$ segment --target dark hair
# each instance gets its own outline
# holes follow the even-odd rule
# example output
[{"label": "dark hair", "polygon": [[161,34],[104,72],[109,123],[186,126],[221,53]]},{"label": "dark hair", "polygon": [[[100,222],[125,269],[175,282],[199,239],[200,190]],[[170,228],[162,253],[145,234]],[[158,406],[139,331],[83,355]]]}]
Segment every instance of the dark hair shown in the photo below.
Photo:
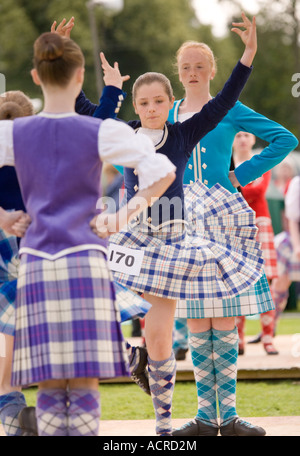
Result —
[{"label": "dark hair", "polygon": [[138,77],[133,85],[132,92],[132,97],[134,102],[136,98],[137,90],[143,85],[149,85],[154,82],[158,82],[162,84],[165,90],[165,91],[169,98],[171,100],[173,96],[173,90],[170,81],[164,74],[155,72],[148,72]]},{"label": "dark hair", "polygon": [[33,105],[31,101],[23,92],[19,91],[8,91],[0,96],[0,120],[14,120],[15,118],[34,115],[34,109]]},{"label": "dark hair", "polygon": [[44,84],[48,84],[58,85],[63,87],[68,84],[76,69],[84,66],[84,56],[79,46],[71,39],[62,37],[56,33],[48,32],[41,35],[34,43],[34,58],[33,60],[34,66],[38,73],[39,77]]}]

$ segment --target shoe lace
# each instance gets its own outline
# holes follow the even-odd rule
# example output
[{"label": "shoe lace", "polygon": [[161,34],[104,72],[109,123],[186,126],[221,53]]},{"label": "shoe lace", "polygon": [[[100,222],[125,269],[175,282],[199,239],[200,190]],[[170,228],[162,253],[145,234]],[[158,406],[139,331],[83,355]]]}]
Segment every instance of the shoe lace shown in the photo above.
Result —
[{"label": "shoe lace", "polygon": [[142,388],[142,390],[146,392],[147,390],[144,385],[140,378],[136,375],[134,374],[136,373],[132,373],[131,376],[132,380]]},{"label": "shoe lace", "polygon": [[251,428],[256,427],[250,423],[239,418],[237,421],[241,424],[247,427]]}]

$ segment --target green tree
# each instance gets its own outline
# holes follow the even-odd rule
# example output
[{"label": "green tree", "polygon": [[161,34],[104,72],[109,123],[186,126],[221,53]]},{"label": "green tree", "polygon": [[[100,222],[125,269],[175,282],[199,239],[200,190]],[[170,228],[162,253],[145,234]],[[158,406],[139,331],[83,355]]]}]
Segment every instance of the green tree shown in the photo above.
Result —
[{"label": "green tree", "polygon": [[0,9],[0,27],[2,39],[0,45],[0,72],[4,74],[6,78],[7,90],[21,89],[26,91],[31,84],[30,70],[32,66],[32,44],[36,36],[36,29],[34,24],[27,15],[25,10],[18,0],[1,0]]},{"label": "green tree", "polygon": [[[260,11],[256,14],[257,22],[258,44],[258,51],[254,61],[254,71],[242,94],[242,99],[248,106],[282,124],[293,132],[296,136],[300,138],[300,99],[292,96],[292,78],[293,74],[300,71],[299,48],[299,13],[300,4],[299,0],[258,0]],[[236,20],[240,17],[241,1],[235,0],[237,15],[232,19]],[[241,44],[238,40],[234,42],[236,49],[241,49]]]}]

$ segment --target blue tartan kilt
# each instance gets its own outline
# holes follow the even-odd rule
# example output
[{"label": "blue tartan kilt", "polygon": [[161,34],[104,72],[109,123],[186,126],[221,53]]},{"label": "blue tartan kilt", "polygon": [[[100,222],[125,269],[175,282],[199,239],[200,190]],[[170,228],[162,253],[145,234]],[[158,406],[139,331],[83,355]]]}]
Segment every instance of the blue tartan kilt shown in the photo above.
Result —
[{"label": "blue tartan kilt", "polygon": [[96,250],[90,250],[70,254],[52,261],[28,254],[23,254],[19,271],[16,307],[16,326],[12,381],[12,385],[26,385],[50,379],[65,379],[81,377],[106,378],[129,376],[127,354],[121,328],[121,321],[111,274],[104,253]]},{"label": "blue tartan kilt", "polygon": [[14,335],[15,317],[15,307],[17,280],[19,263],[17,239],[13,236],[7,235],[0,228],[0,333],[3,333],[7,335]]},{"label": "blue tartan kilt", "polygon": [[239,193],[232,194],[218,184],[210,189],[197,180],[185,190],[186,221],[177,220],[164,224],[159,230],[145,222],[134,222],[124,230],[110,237],[110,243],[122,246],[130,249],[142,251],[144,255],[139,273],[135,275],[113,270],[115,280],[128,288],[138,292],[144,292],[168,299],[227,299],[240,294],[255,285],[264,273],[264,262],[260,245],[256,240],[257,230],[254,213]]},{"label": "blue tartan kilt", "polygon": [[265,274],[255,284],[255,285],[239,295],[226,299],[208,299],[202,300],[198,299],[192,300],[179,300],[177,303],[175,317],[178,318],[192,319],[197,318],[217,318],[224,317],[247,316],[264,313],[275,308],[275,306],[271,294],[267,278]]}]

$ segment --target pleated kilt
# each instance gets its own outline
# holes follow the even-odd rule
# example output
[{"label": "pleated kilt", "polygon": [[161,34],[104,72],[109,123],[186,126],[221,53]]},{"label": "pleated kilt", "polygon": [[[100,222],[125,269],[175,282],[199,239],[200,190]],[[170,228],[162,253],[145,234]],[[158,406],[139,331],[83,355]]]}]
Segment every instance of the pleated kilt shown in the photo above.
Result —
[{"label": "pleated kilt", "polygon": [[14,335],[15,319],[15,305],[17,282],[16,278],[18,274],[19,261],[17,239],[13,236],[7,235],[4,231],[0,229],[0,333],[3,333],[7,335]]},{"label": "pleated kilt", "polygon": [[189,318],[187,319],[202,318],[233,317],[238,316],[249,316],[264,313],[275,308],[272,298],[267,278],[265,274],[255,283],[256,284],[241,294],[228,299],[208,299],[202,300],[198,299],[190,300],[181,300],[177,301],[175,316],[177,318]]},{"label": "pleated kilt", "polygon": [[108,378],[128,376],[128,362],[125,345],[121,329],[120,314],[116,302],[115,291],[104,253],[96,250],[90,250],[70,254],[52,261],[28,254],[22,255],[18,278],[15,341],[12,380],[12,385],[26,385],[50,379],[64,379],[81,377]]},{"label": "pleated kilt", "polygon": [[232,194],[218,184],[209,190],[202,182],[197,181],[186,189],[185,194],[186,224],[186,230],[181,219],[162,226],[157,231],[150,224],[132,224],[125,230],[110,237],[110,243],[120,245],[130,249],[143,251],[143,259],[139,275],[132,275],[121,272],[114,271],[114,279],[126,287],[139,292],[145,292],[165,298],[174,299],[201,299],[230,298],[247,290],[259,280],[263,273],[263,261],[260,245],[256,240],[257,228],[255,224],[255,215],[243,198],[238,193]]},{"label": "pleated kilt", "polygon": [[296,256],[293,249],[289,232],[284,231],[275,236],[274,242],[277,254],[277,258],[278,272],[279,275],[287,274],[291,281],[295,281],[296,282],[300,281],[300,260]]},{"label": "pleated kilt", "polygon": [[143,318],[151,308],[151,304],[136,293],[126,288],[122,285],[114,281],[114,285],[116,293],[116,297],[119,310],[120,310],[121,320],[122,323],[137,317]]},{"label": "pleated kilt", "polygon": [[265,268],[265,273],[268,279],[272,279],[278,277],[277,262],[277,258],[276,251],[274,243],[274,233],[271,220],[269,217],[257,217],[256,222],[258,228],[257,241],[260,242],[264,260],[265,261],[264,270]]}]

